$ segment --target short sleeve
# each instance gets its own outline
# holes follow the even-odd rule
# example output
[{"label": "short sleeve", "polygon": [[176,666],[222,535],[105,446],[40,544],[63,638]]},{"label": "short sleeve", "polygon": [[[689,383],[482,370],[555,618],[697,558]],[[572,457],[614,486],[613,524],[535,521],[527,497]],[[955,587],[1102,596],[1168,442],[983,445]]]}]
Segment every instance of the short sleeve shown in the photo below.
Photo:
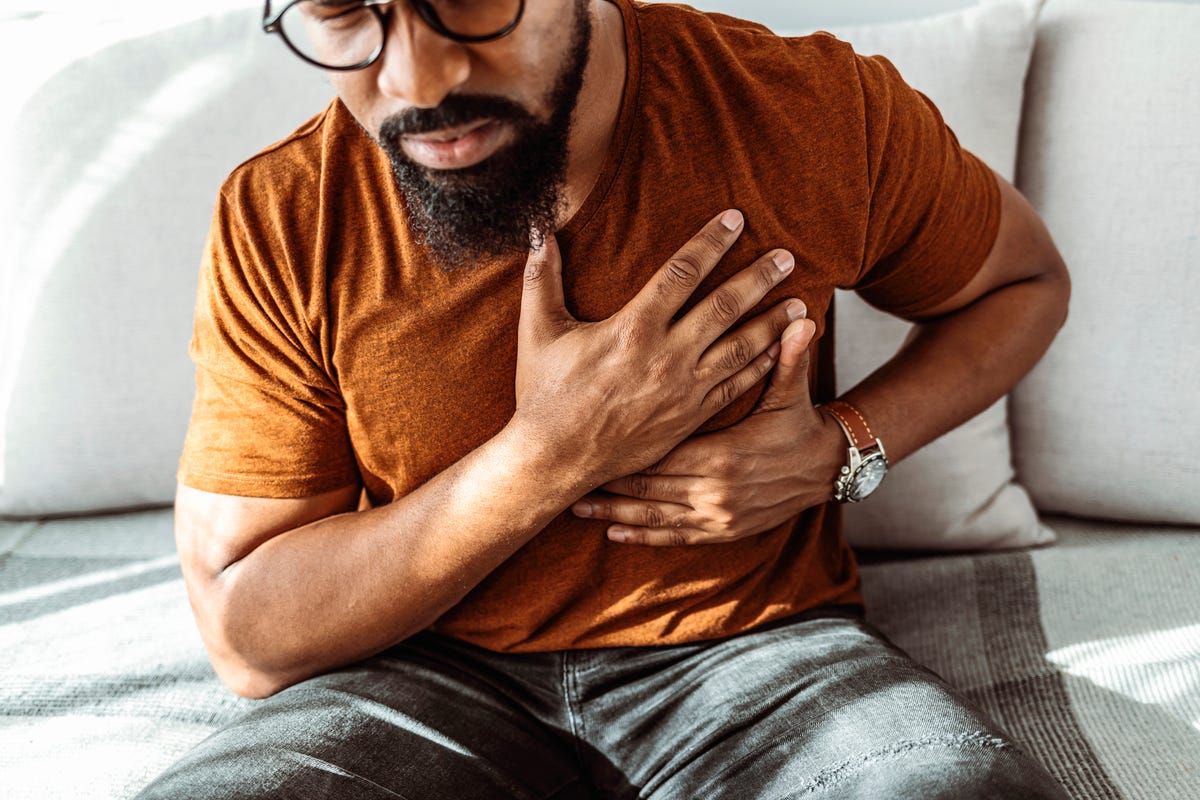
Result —
[{"label": "short sleeve", "polygon": [[898,316],[912,318],[950,298],[970,281],[984,262],[999,232],[1001,195],[993,172],[978,158],[963,148],[930,99],[906,84],[892,64],[883,57],[858,57],[857,62],[864,100],[869,206],[863,264],[854,289],[872,305]]},{"label": "short sleeve", "polygon": [[190,354],[196,364],[196,394],[177,478],[186,486],[217,493],[270,498],[304,497],[354,484],[360,480],[347,428],[345,406],[323,363],[320,342],[305,319],[306,293],[287,266],[289,248],[278,243],[277,226],[253,214],[247,215],[239,203],[223,192],[218,201],[202,261]]}]

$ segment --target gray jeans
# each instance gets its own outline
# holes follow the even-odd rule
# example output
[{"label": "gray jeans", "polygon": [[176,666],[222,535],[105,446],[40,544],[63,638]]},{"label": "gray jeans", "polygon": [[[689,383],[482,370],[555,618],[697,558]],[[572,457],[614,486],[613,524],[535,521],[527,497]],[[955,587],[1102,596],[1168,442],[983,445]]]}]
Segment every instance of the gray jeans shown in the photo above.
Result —
[{"label": "gray jeans", "polygon": [[683,646],[607,649],[512,655],[494,653],[425,633],[360,664],[306,681],[261,702],[246,718],[208,738],[140,794],[139,798],[406,798],[410,800],[629,798],[672,800],[819,798],[1021,798],[1066,798],[1051,776],[937,677],[918,666],[855,615],[829,609],[723,640]]}]

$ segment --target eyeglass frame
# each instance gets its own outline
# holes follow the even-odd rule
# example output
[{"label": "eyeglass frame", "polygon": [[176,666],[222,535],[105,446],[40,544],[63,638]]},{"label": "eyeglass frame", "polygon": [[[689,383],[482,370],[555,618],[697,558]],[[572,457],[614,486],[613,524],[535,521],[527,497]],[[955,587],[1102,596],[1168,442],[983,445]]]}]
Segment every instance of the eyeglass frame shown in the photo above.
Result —
[{"label": "eyeglass frame", "polygon": [[[321,69],[346,72],[366,69],[376,62],[384,52],[390,27],[381,7],[395,4],[402,0],[363,0],[357,5],[372,12],[381,26],[382,35],[379,47],[364,60],[351,66],[332,66],[318,61],[306,55],[289,40],[280,23],[284,15],[293,7],[307,0],[289,0],[277,14],[271,15],[271,0],[265,0],[264,4],[262,26],[264,33],[277,33],[292,52],[302,60]],[[518,0],[518,8],[512,21],[498,32],[474,36],[455,33],[445,26],[429,0],[406,0],[426,25],[440,35],[453,41],[469,44],[474,44],[494,41],[511,33],[522,19],[525,7],[525,0]]]}]

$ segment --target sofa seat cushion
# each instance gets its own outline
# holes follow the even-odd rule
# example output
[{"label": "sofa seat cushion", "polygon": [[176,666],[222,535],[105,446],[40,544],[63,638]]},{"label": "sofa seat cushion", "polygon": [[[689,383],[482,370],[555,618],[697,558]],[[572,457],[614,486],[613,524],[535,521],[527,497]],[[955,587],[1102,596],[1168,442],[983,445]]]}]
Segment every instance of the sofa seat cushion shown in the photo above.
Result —
[{"label": "sofa seat cushion", "polygon": [[1060,537],[1057,547],[1018,552],[910,558],[865,565],[863,573],[869,616],[896,643],[961,690],[1044,763],[1076,798],[1200,798],[1200,668],[1200,587],[1192,566],[1200,559],[1200,530],[1091,522],[1059,517],[1048,520]]}]

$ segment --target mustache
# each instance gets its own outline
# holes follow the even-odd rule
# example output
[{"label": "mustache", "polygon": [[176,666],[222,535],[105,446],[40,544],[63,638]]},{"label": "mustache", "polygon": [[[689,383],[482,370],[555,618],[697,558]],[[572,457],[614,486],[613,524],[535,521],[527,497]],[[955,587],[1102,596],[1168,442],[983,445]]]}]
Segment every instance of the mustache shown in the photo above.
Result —
[{"label": "mustache", "polygon": [[501,97],[486,95],[449,95],[435,108],[409,108],[387,117],[380,128],[380,138],[386,141],[394,141],[404,135],[420,134],[441,129],[469,124],[482,119],[529,121],[534,119],[532,114],[515,102]]}]

